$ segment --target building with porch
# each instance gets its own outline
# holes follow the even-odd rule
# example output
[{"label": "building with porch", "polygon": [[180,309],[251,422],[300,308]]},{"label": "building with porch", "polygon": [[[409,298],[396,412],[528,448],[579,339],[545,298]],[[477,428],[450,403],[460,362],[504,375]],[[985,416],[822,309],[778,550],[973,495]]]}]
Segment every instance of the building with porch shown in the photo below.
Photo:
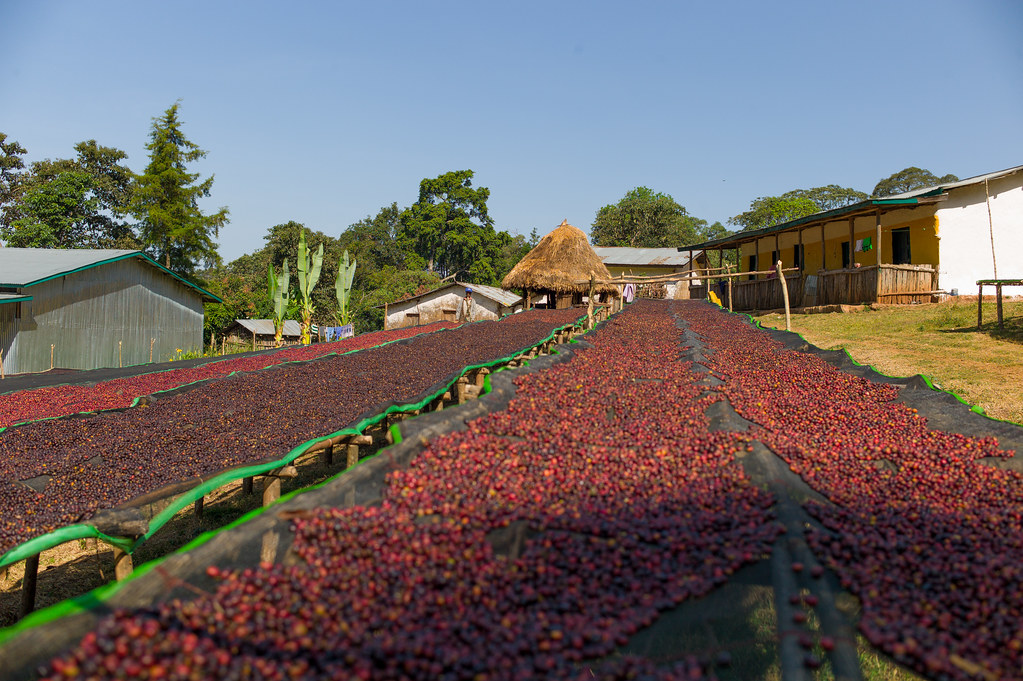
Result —
[{"label": "building with porch", "polygon": [[[784,268],[798,269],[785,275],[791,304],[795,307],[871,303],[903,304],[935,301],[947,296],[974,292],[978,279],[1023,277],[1023,165],[1008,169],[898,195],[870,199],[759,230],[735,233],[723,238],[679,249],[683,252],[709,251],[732,252],[737,259],[739,273],[771,270],[780,259]],[[782,289],[774,275],[759,274],[733,280],[733,310],[762,310],[782,307]],[[692,288],[692,297],[706,297],[706,286]]]}]

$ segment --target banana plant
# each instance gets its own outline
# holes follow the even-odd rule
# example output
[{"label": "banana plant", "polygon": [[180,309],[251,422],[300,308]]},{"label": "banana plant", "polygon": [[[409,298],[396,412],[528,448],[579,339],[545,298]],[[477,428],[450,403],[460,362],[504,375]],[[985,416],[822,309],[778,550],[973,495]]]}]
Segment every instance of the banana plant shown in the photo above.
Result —
[{"label": "banana plant", "polygon": [[311,342],[310,333],[312,322],[312,316],[315,311],[312,301],[311,294],[319,279],[322,264],[324,248],[322,242],[316,253],[311,253],[306,247],[304,229],[300,234],[298,249],[298,261],[297,265],[299,281],[299,290],[301,297],[301,343],[307,345]]},{"label": "banana plant", "polygon": [[338,317],[341,325],[345,326],[352,322],[352,313],[349,303],[357,263],[354,257],[349,261],[349,254],[346,249],[341,260],[335,285],[338,307]]},{"label": "banana plant", "polygon": [[274,340],[275,347],[281,347],[284,324],[290,297],[289,286],[290,277],[286,258],[283,263],[282,271],[279,275],[275,274],[272,262],[268,267],[268,293],[273,305],[275,335]]}]

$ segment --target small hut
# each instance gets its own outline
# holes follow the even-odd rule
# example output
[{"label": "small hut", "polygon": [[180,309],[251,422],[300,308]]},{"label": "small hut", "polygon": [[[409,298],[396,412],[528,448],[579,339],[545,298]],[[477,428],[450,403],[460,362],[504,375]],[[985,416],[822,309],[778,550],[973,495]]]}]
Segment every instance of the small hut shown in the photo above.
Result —
[{"label": "small hut", "polygon": [[[582,304],[589,287],[588,279],[607,280],[611,278],[608,270],[589,244],[585,233],[564,221],[557,228],[543,238],[509,273],[501,283],[504,289],[523,288],[527,302],[546,295],[546,307],[560,309]],[[611,284],[596,284],[593,293],[616,297],[620,294],[618,288]]]}]

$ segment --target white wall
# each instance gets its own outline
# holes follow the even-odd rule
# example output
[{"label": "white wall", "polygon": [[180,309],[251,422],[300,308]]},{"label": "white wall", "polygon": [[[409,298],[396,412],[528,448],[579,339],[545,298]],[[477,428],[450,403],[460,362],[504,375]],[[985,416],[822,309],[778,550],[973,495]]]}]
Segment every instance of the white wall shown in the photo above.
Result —
[{"label": "white wall", "polygon": [[[976,280],[995,278],[992,254],[992,231],[989,227],[988,211],[984,184],[952,189],[947,201],[940,203],[937,211],[940,248],[939,287],[947,292],[957,288],[960,295],[976,295],[977,289]],[[997,263],[997,276],[1002,279],[1023,279],[1023,172],[988,182],[993,230],[994,256]],[[1006,289],[1008,295],[1023,293],[1012,289]]]},{"label": "white wall", "polygon": [[[464,286],[452,285],[413,300],[395,303],[388,307],[387,328],[391,329],[415,325],[414,319],[407,316],[409,312],[419,312],[419,324],[423,325],[445,319],[444,310],[455,310],[456,314],[464,294]],[[476,311],[476,318],[472,321],[481,321],[485,319],[495,320],[499,318],[497,302],[487,298],[475,291],[473,295]],[[512,308],[504,307],[500,314],[512,313]]]}]

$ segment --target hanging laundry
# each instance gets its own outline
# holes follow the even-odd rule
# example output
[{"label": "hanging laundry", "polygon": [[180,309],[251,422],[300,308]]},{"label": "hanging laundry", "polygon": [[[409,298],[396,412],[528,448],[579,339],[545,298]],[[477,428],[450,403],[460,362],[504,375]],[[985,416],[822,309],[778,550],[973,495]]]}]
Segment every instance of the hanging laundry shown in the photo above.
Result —
[{"label": "hanging laundry", "polygon": [[855,252],[863,252],[864,250],[864,240],[862,239],[858,239],[855,243]]},{"label": "hanging laundry", "polygon": [[872,250],[872,241],[871,237],[867,237],[862,240],[863,251],[868,251]]}]

